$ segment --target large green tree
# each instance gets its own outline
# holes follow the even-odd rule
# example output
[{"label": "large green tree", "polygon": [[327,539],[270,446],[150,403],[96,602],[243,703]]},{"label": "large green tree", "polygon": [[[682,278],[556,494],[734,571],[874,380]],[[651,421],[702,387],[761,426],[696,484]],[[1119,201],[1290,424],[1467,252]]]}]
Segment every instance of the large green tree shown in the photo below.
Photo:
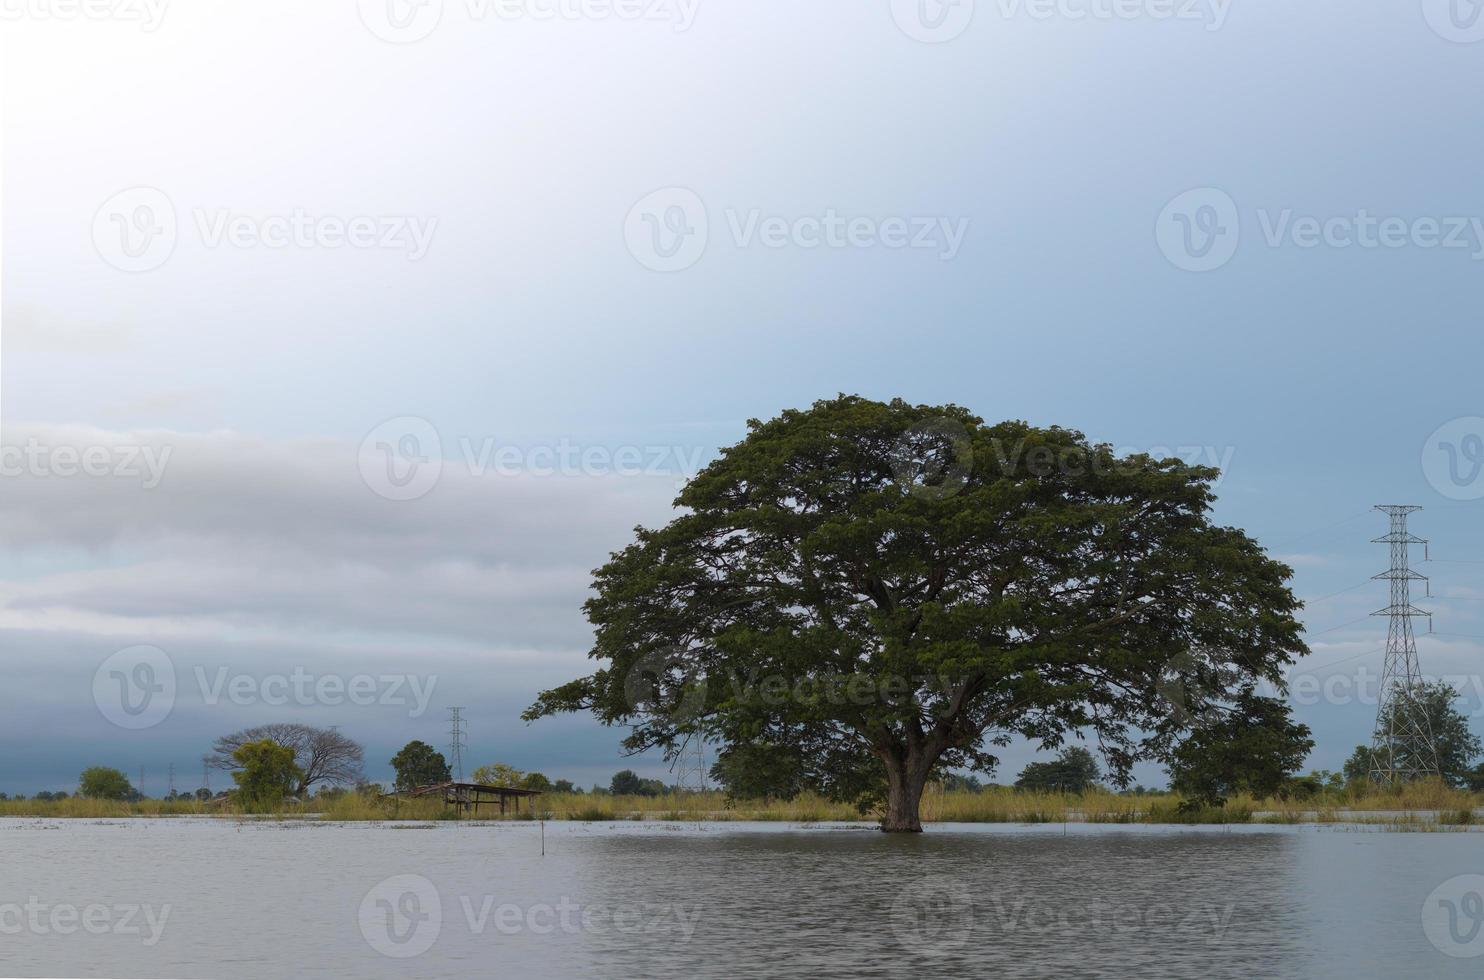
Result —
[{"label": "large green tree", "polygon": [[1309,727],[1292,722],[1288,705],[1281,699],[1264,697],[1249,687],[1239,692],[1230,706],[1212,707],[1198,728],[1173,751],[1169,766],[1172,787],[1183,794],[1211,802],[1241,791],[1267,798],[1281,792],[1290,778],[1298,772],[1314,745]]},{"label": "large green tree", "polygon": [[626,748],[674,750],[698,731],[719,746],[723,761],[737,753],[770,753],[791,760],[777,780],[785,792],[799,785],[862,804],[883,803],[883,830],[917,831],[922,790],[935,770],[994,767],[989,747],[1019,735],[1054,749],[1074,730],[1096,737],[1116,782],[1138,758],[1165,753],[1193,716],[1246,677],[1282,682],[1281,669],[1304,650],[1286,568],[1240,531],[1211,523],[1213,469],[1139,455],[1121,456],[1071,430],[1008,422],[989,426],[965,409],[841,397],[749,425],[749,434],[690,481],[675,501],[682,513],[662,529],[637,528],[635,541],[599,569],[585,610],[595,629],[595,673],[541,694],[526,718],[587,709],[606,722],[632,725]]},{"label": "large green tree", "polygon": [[406,791],[422,786],[448,782],[453,778],[445,757],[431,746],[419,740],[413,740],[405,745],[390,761],[395,773],[394,785],[397,790]]}]

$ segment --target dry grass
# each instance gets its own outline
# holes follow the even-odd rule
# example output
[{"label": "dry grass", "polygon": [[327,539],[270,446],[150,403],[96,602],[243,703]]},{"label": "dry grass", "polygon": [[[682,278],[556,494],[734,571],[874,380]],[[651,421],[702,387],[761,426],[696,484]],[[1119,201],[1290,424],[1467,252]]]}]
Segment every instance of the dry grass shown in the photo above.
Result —
[{"label": "dry grass", "polygon": [[[923,822],[1004,823],[1240,823],[1254,820],[1266,823],[1368,823],[1395,829],[1464,828],[1475,822],[1474,809],[1484,807],[1484,795],[1450,789],[1435,783],[1415,783],[1391,791],[1326,793],[1308,801],[1233,797],[1221,808],[1181,808],[1182,798],[1172,794],[1121,795],[1100,789],[1081,794],[1026,792],[996,786],[975,794],[930,787],[921,805]],[[652,797],[549,793],[525,803],[521,813],[509,812],[505,819],[537,819],[606,822],[642,820],[667,821],[772,821],[804,823],[861,821],[863,815],[854,807],[807,793],[793,800],[728,800],[721,791],[695,794],[670,793]],[[91,818],[205,816],[241,816],[234,807],[186,801],[145,800],[135,804],[76,798],[59,801],[0,801],[0,817]],[[438,799],[397,800],[347,793],[283,807],[271,816],[283,819],[310,817],[338,821],[428,820],[457,819]],[[480,819],[499,819],[497,810],[481,809]]]}]

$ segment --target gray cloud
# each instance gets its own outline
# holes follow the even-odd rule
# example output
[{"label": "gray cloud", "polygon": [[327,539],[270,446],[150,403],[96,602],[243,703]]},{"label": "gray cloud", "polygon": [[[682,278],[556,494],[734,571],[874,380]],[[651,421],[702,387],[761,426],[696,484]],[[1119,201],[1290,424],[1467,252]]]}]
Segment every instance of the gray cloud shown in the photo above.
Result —
[{"label": "gray cloud", "polygon": [[[360,481],[355,447],[324,440],[275,443],[235,433],[116,432],[80,427],[21,425],[7,430],[6,446],[148,448],[168,463],[156,488],[121,476],[60,476],[42,471],[5,476],[0,508],[0,635],[14,683],[0,699],[0,741],[20,740],[53,729],[77,754],[61,751],[62,785],[98,753],[190,764],[222,730],[281,717],[341,725],[373,746],[373,777],[396,746],[415,736],[441,745],[446,704],[468,704],[490,747],[476,757],[490,762],[497,743],[515,764],[534,767],[578,753],[616,760],[616,736],[589,722],[566,726],[560,753],[516,717],[537,691],[581,672],[590,632],[580,610],[593,568],[629,539],[633,524],[665,521],[676,486],[666,477],[473,477],[452,464],[429,496],[405,503],[381,499]],[[214,679],[224,668],[230,676],[404,674],[437,679],[428,713],[412,719],[406,707],[207,703],[198,678]],[[137,644],[157,645],[173,659],[182,689],[171,717],[156,729],[124,733],[102,720],[92,702],[92,674],[110,653]],[[41,774],[8,762],[0,773],[0,789],[35,792]]]}]

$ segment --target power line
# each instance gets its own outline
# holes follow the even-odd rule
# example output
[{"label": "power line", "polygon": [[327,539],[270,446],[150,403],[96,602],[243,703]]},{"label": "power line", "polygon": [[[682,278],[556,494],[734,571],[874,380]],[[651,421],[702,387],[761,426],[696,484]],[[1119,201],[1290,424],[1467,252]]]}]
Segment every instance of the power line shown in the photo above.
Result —
[{"label": "power line", "polygon": [[1305,631],[1306,635],[1315,636],[1321,635],[1339,630],[1359,623],[1368,620],[1373,614],[1369,614],[1351,621],[1344,623],[1322,630],[1314,632]]},{"label": "power line", "polygon": [[1370,513],[1370,510],[1363,510],[1336,522],[1292,537],[1273,545],[1269,546],[1269,550],[1276,548],[1281,548],[1313,536],[1349,523]]}]

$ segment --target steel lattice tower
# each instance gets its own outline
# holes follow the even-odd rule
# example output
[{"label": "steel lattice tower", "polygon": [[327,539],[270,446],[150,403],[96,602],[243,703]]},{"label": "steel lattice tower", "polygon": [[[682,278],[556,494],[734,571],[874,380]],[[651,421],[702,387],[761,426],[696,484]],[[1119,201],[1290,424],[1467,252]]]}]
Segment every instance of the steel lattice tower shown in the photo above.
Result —
[{"label": "steel lattice tower", "polygon": [[693,732],[688,734],[677,754],[672,770],[676,777],[676,787],[678,791],[705,792],[707,788],[703,738],[697,733]]},{"label": "steel lattice tower", "polygon": [[462,751],[467,745],[466,733],[463,727],[462,707],[452,707],[448,709],[450,713],[450,752],[449,765],[455,781],[463,782]]},{"label": "steel lattice tower", "polygon": [[1372,542],[1390,544],[1391,568],[1373,578],[1390,580],[1390,606],[1371,615],[1389,617],[1389,631],[1371,752],[1371,779],[1389,784],[1439,772],[1436,746],[1429,719],[1416,700],[1422,681],[1411,619],[1431,614],[1410,604],[1410,584],[1427,579],[1409,568],[1409,545],[1428,543],[1407,531],[1407,515],[1422,508],[1408,505],[1379,505],[1375,508],[1390,516],[1390,533]]}]

